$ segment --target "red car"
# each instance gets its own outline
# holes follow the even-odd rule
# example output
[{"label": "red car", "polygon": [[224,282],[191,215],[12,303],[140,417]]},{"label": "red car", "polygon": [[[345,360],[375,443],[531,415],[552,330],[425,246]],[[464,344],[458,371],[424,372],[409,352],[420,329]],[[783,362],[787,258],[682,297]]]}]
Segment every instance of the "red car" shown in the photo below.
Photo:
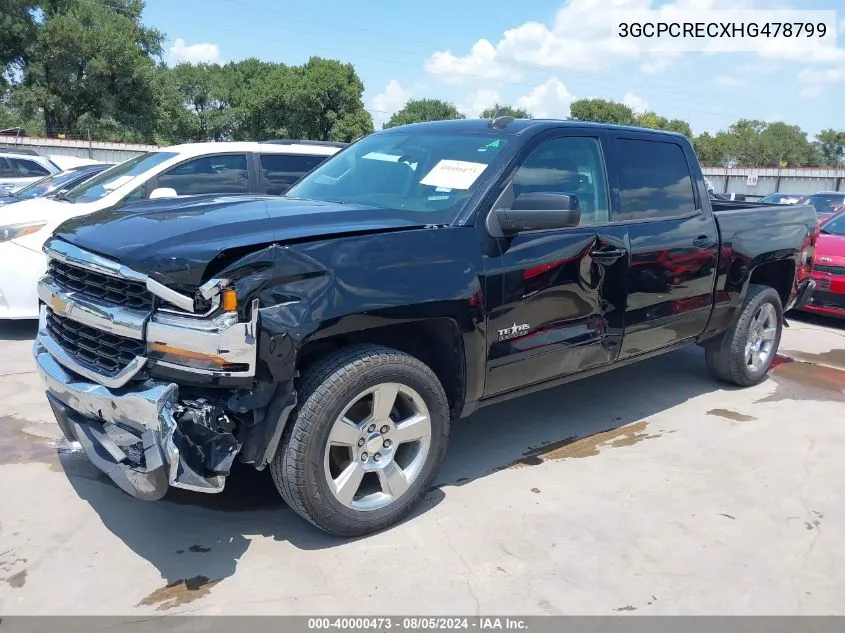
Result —
[{"label": "red car", "polygon": [[816,282],[816,287],[809,302],[801,310],[833,316],[845,317],[845,211],[838,212],[820,223],[819,235],[815,245],[815,254],[813,260],[811,275]]}]

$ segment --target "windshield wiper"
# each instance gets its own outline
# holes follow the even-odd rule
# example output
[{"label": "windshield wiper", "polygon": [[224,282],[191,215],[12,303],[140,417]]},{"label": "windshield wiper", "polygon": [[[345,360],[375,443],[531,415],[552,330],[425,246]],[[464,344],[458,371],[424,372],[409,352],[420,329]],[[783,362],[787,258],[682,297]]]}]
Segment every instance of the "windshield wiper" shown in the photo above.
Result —
[{"label": "windshield wiper", "polygon": [[67,202],[72,204],[75,202],[72,200],[67,198],[67,194],[69,193],[69,190],[61,190],[52,196],[51,196],[54,200]]}]

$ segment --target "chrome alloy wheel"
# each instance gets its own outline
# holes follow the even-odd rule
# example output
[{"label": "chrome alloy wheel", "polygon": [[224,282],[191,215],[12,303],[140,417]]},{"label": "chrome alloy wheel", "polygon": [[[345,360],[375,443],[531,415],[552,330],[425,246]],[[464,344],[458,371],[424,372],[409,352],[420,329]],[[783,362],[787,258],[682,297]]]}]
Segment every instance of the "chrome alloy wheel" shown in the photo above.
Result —
[{"label": "chrome alloy wheel", "polygon": [[778,325],[777,315],[774,306],[769,303],[763,303],[757,310],[750,322],[745,347],[745,363],[750,371],[757,372],[767,366],[773,354]]},{"label": "chrome alloy wheel", "polygon": [[382,383],[359,394],[348,404],[331,428],[324,454],[324,471],[327,482],[335,498],[348,508],[360,511],[370,511],[384,508],[404,494],[420,474],[428,456],[432,432],[429,412],[421,396],[413,389],[400,383]]}]

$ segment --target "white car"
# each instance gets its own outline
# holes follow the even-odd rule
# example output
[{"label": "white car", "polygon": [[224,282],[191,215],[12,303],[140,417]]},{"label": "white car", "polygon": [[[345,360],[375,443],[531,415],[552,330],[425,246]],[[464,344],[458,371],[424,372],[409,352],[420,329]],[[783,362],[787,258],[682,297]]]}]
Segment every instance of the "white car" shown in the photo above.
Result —
[{"label": "white car", "polygon": [[42,251],[43,244],[58,226],[69,219],[147,199],[200,194],[259,194],[281,195],[300,178],[342,148],[346,144],[314,141],[270,141],[264,142],[201,143],[172,146],[139,155],[108,169],[56,198],[35,198],[6,206],[0,213],[0,319],[34,319],[38,317],[37,282],[46,270],[46,258]]},{"label": "white car", "polygon": [[49,155],[45,156],[33,154],[16,153],[12,151],[0,151],[0,190],[15,191],[43,177],[69,169],[85,165],[99,164],[99,161],[62,155]]}]

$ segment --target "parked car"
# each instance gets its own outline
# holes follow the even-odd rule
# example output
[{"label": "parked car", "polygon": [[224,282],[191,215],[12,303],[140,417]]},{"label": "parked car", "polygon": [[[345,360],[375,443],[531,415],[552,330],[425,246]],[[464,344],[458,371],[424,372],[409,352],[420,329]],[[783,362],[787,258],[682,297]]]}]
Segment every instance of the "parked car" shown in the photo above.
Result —
[{"label": "parked car", "polygon": [[691,143],[681,134],[607,125],[503,118],[433,122],[396,127],[364,137],[311,172],[283,196],[203,196],[188,200],[156,200],[73,219],[60,226],[45,246],[50,269],[37,286],[42,305],[34,355],[61,430],[124,491],[147,501],[161,498],[171,486],[203,492],[221,492],[235,459],[268,470],[289,507],[323,530],[338,535],[362,535],[388,527],[407,515],[432,486],[444,455],[451,421],[486,406],[693,344],[703,345],[708,368],[719,380],[745,387],[763,381],[779,346],[785,310],[802,304],[814,287],[809,272],[818,227],[812,207],[710,201]]},{"label": "parked car", "polygon": [[816,286],[809,301],[801,309],[805,311],[818,313],[830,316],[845,317],[845,209],[821,222],[820,233],[816,246],[812,269],[812,276],[815,281]]},{"label": "parked car", "polygon": [[845,206],[845,192],[824,191],[809,195],[801,199],[798,204],[806,205],[810,205],[815,209],[819,222],[821,222],[835,214]]},{"label": "parked car", "polygon": [[35,198],[51,196],[65,190],[69,190],[113,165],[102,163],[98,164],[72,168],[42,178],[20,189],[0,193],[0,206]]},{"label": "parked car", "polygon": [[766,195],[759,199],[758,202],[766,204],[795,204],[808,195],[806,194],[801,194],[779,192]]},{"label": "parked car", "polygon": [[208,193],[239,195],[259,193],[280,194],[307,172],[341,149],[343,144],[302,141],[285,141],[270,143],[203,143],[173,146],[142,154],[104,171],[56,199],[40,198],[23,201],[5,209],[0,219],[0,319],[34,319],[38,317],[38,298],[34,287],[48,265],[40,248],[54,228],[66,220],[102,210],[123,206],[143,200]]},{"label": "parked car", "polygon": [[0,153],[0,191],[14,191],[46,176],[58,173],[69,168],[93,164],[99,164],[98,161],[68,156],[54,155],[44,156],[6,151]]}]

